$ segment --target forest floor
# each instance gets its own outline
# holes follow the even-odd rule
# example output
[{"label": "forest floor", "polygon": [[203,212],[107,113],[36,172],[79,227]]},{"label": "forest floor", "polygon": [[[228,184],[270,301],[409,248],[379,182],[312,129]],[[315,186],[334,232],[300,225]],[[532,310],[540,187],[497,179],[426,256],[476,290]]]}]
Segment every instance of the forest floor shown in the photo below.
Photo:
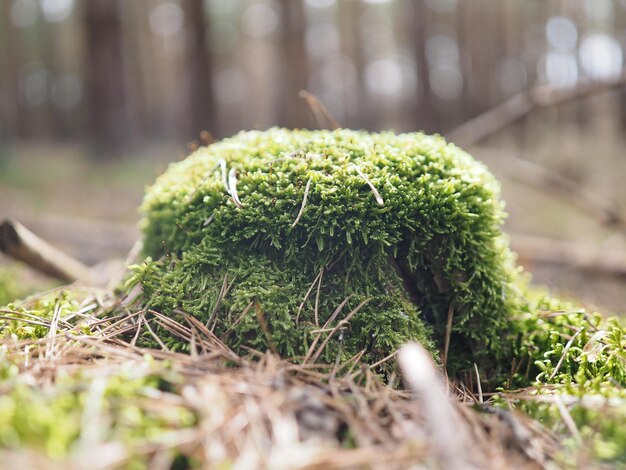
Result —
[{"label": "forest floor", "polygon": [[[192,318],[181,324],[156,313],[131,309],[132,298],[106,290],[73,285],[32,297],[17,307],[2,310],[4,324],[14,335],[0,346],[0,436],[0,461],[9,468],[115,468],[181,468],[208,466],[212,468],[406,468],[419,461],[427,468],[552,468],[559,466],[602,469],[602,457],[624,454],[617,446],[625,438],[622,427],[594,430],[594,425],[579,427],[591,415],[580,415],[572,394],[551,396],[551,385],[495,393],[481,390],[480,370],[467,383],[449,380],[418,348],[410,347],[399,354],[399,375],[386,384],[368,367],[293,363],[256,350],[238,356]],[[94,164],[86,162],[79,148],[30,146],[16,149],[0,161],[1,218],[14,217],[48,241],[86,263],[95,264],[111,258],[123,259],[139,235],[137,210],[145,188],[175,155],[183,155],[186,149],[160,145],[119,161]],[[513,244],[529,235],[578,243],[582,246],[625,252],[623,239],[562,199],[517,182],[494,148],[480,148],[473,153],[487,163],[501,181],[510,216],[506,229],[512,231]],[[596,310],[619,314],[626,310],[624,278],[543,262],[522,254],[520,261],[534,274],[535,279]],[[135,332],[145,327],[151,331],[161,327],[187,343],[191,354],[182,354],[163,347],[149,350],[137,346]],[[2,257],[0,262],[33,290],[53,287],[50,281]],[[589,408],[598,427],[625,412],[621,394],[613,402]],[[543,425],[523,413],[521,409],[543,413]],[[583,346],[592,350],[604,340],[596,334]],[[543,312],[546,319],[572,312]],[[610,436],[615,440],[597,443],[597,435]],[[397,388],[401,380],[410,391]],[[560,346],[563,359],[569,353]],[[569,336],[571,345],[578,334]]]}]

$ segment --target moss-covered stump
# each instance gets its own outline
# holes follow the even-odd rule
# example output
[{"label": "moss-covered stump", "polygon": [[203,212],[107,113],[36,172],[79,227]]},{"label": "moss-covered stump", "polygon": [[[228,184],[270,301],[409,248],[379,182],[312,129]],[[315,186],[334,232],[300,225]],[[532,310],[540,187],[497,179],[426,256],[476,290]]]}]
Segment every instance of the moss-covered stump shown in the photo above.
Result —
[{"label": "moss-covered stump", "polygon": [[273,129],[242,133],[196,151],[192,156],[171,166],[148,191],[143,205],[146,260],[128,284],[142,284],[146,305],[175,316],[180,309],[204,321],[233,348],[273,349],[284,356],[313,357],[330,362],[358,356],[371,364],[380,360],[408,340],[417,340],[434,350],[444,349],[448,321],[452,321],[448,367],[489,359],[497,361],[502,355],[501,341],[510,315],[517,311],[519,299],[513,286],[517,273],[501,227],[504,214],[497,181],[480,162],[440,137],[420,134],[369,133],[349,130],[311,131]]}]

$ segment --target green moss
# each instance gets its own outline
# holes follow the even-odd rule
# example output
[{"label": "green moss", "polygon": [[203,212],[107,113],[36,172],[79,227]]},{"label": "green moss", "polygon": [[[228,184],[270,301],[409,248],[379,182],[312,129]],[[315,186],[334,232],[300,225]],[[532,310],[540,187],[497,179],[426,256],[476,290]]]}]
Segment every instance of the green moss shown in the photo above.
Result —
[{"label": "green moss", "polygon": [[193,412],[181,405],[163,404],[146,408],[144,404],[152,401],[164,380],[176,381],[176,375],[161,366],[153,368],[152,361],[147,360],[144,367],[118,365],[116,371],[110,375],[101,370],[95,374],[87,368],[81,372],[58,376],[55,382],[47,386],[33,385],[26,375],[18,375],[18,368],[5,357],[0,348],[0,373],[2,393],[0,397],[0,449],[39,451],[50,457],[59,459],[83,451],[85,446],[108,442],[122,441],[130,452],[139,456],[146,445],[160,443],[169,431],[193,426],[197,420]]},{"label": "green moss", "polygon": [[[430,346],[432,337],[442,347],[449,310],[453,312],[450,368],[501,357],[500,339],[508,318],[519,307],[512,285],[517,273],[500,227],[504,215],[497,182],[481,163],[440,137],[420,134],[367,133],[347,130],[327,131],[270,130],[245,132],[199,150],[185,160],[172,165],[147,192],[143,206],[146,255],[157,261],[147,261],[128,284],[141,283],[147,293],[145,302],[170,314],[180,308],[206,321],[214,318],[217,331],[228,332],[227,343],[237,350],[244,346],[262,349],[273,347],[286,356],[303,355],[316,334],[344,299],[350,299],[329,329],[366,299],[368,303],[351,318],[343,334],[335,334],[329,341],[328,361],[339,351],[345,359],[366,349],[366,361],[378,360],[411,338]],[[313,289],[298,317],[299,307],[311,285]],[[230,287],[226,295],[219,295],[224,278]],[[233,327],[250,302],[255,306]]]},{"label": "green moss", "polygon": [[8,305],[2,315],[4,318],[0,319],[0,340],[16,339],[20,340],[31,339],[35,340],[48,336],[53,322],[58,332],[83,320],[81,316],[75,315],[81,309],[80,294],[69,290],[64,290],[56,294],[44,295],[34,298],[29,302],[15,302]]},{"label": "green moss", "polygon": [[[590,313],[570,303],[552,298],[545,292],[528,289],[526,293],[527,303],[522,314],[516,317],[510,327],[515,354],[506,388],[532,386],[510,396],[508,400],[496,399],[496,403],[508,407],[511,403],[563,437],[564,448],[559,458],[563,464],[576,467],[584,451],[595,461],[626,464],[626,326],[618,318],[603,318],[599,313]],[[574,429],[567,425],[568,415],[570,416]]]}]

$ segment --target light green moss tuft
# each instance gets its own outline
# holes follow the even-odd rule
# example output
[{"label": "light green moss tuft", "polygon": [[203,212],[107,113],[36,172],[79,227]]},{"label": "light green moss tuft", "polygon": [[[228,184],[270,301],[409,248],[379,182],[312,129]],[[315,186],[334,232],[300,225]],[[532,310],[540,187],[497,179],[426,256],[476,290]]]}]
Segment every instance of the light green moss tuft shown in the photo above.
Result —
[{"label": "light green moss tuft", "polygon": [[[130,364],[116,364],[117,369],[114,373],[105,370],[95,371],[88,368],[60,375],[49,385],[34,384],[29,374],[20,374],[17,366],[4,353],[0,347],[0,378],[2,389],[0,400],[0,450],[40,452],[49,457],[60,460],[72,456],[79,456],[95,444],[122,442],[132,458],[140,465],[145,458],[146,448],[168,442],[168,433],[193,426],[197,421],[196,414],[177,401],[161,403],[157,407],[151,402],[165,391],[176,390],[178,377],[173,371],[164,369],[162,364],[155,366],[149,358],[138,367],[137,361]],[[86,421],[92,415],[96,422]]]},{"label": "light green moss tuft", "polygon": [[[199,150],[185,160],[172,165],[147,192],[143,206],[146,255],[158,261],[147,260],[128,284],[142,283],[147,304],[171,314],[180,308],[206,321],[214,320],[217,334],[226,334],[227,343],[233,347],[276,348],[282,355],[301,356],[340,304],[349,299],[329,329],[364,302],[368,302],[329,340],[328,361],[339,353],[344,360],[365,349],[365,360],[377,361],[408,340],[418,340],[430,347],[432,337],[441,348],[450,310],[453,318],[450,367],[501,356],[500,339],[508,317],[516,311],[518,301],[511,286],[517,274],[501,225],[504,215],[497,182],[482,164],[441,137],[419,134],[369,133],[349,130],[307,131],[275,129],[242,133]],[[312,285],[312,290],[300,312],[300,306]],[[225,295],[219,295],[223,284],[229,287]]]},{"label": "light green moss tuft", "polygon": [[553,298],[548,293],[535,289],[525,289],[526,304],[510,325],[511,343],[515,353],[506,388],[527,387],[518,392],[496,397],[496,403],[508,408],[512,405],[539,421],[562,438],[563,449],[557,459],[566,466],[573,468],[579,465],[581,458],[621,465],[626,464],[626,326],[619,318],[604,318],[601,314],[589,312],[571,303]]}]

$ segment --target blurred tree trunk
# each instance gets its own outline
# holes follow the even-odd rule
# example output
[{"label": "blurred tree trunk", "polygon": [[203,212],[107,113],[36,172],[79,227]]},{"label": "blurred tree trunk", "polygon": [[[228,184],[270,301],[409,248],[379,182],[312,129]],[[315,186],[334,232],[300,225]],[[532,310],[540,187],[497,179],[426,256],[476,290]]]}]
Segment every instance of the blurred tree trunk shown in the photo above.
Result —
[{"label": "blurred tree trunk", "polygon": [[492,76],[495,69],[494,58],[494,49],[500,46],[497,42],[499,38],[494,38],[494,26],[498,20],[498,8],[488,0],[460,0],[459,5],[459,14],[465,21],[466,38],[469,57],[469,73],[466,78],[468,85],[467,90],[473,115],[477,115],[490,109],[495,103],[493,98],[494,94]]},{"label": "blurred tree trunk", "polygon": [[290,127],[307,127],[308,121],[305,105],[298,95],[299,91],[308,88],[308,63],[304,37],[306,30],[306,21],[302,0],[280,0],[282,25],[280,38],[279,53],[282,60],[282,70],[280,76],[281,84],[278,105],[278,125]]},{"label": "blurred tree trunk", "polygon": [[[617,1],[615,7],[616,11],[613,17],[614,22],[613,25],[613,29],[611,33],[620,43],[623,51],[626,47],[626,37],[620,33],[626,30],[626,3]],[[618,118],[619,118],[622,131],[626,131],[626,87],[622,87],[619,91],[619,101]],[[587,122],[582,122],[580,126],[587,125]]]},{"label": "blurred tree trunk", "polygon": [[120,5],[118,0],[90,0],[82,4],[83,8],[86,44],[85,48],[86,54],[85,61],[86,91],[89,137],[92,141],[97,157],[102,158],[113,156],[122,150],[127,144],[130,136],[129,127],[130,121],[126,105],[126,93],[124,79],[125,74],[123,61],[122,28],[120,13]]},{"label": "blurred tree trunk", "polygon": [[11,12],[12,2],[2,2],[0,13],[0,17],[2,21],[2,48],[4,53],[1,55],[3,59],[1,66],[2,89],[6,91],[0,104],[0,109],[2,113],[2,125],[0,131],[0,135],[8,137],[19,138],[25,137],[30,130],[23,105],[20,101],[20,69],[24,61],[22,50],[22,42],[19,33],[11,20]]},{"label": "blurred tree trunk", "polygon": [[188,102],[189,108],[191,138],[197,138],[200,131],[207,130],[214,134],[217,132],[215,118],[215,99],[212,87],[212,81],[213,69],[210,52],[207,48],[207,38],[210,28],[203,0],[184,0],[183,5],[187,22],[187,32],[188,36],[187,51],[189,86],[188,84]]},{"label": "blurred tree trunk", "polygon": [[356,89],[345,89],[346,96],[347,122],[353,122],[353,127],[371,129],[377,124],[373,119],[376,113],[371,112],[372,108],[371,99],[364,81],[364,73],[366,61],[359,25],[359,21],[366,7],[361,1],[338,1],[339,29],[342,54],[351,60],[356,73]]},{"label": "blurred tree trunk", "polygon": [[414,113],[416,129],[431,132],[439,130],[440,125],[436,108],[433,102],[433,98],[429,75],[430,69],[426,54],[426,45],[428,38],[428,12],[426,7],[425,0],[406,1],[408,10],[407,18],[412,20],[414,25],[413,30],[413,47],[417,71],[418,85],[417,105]]},{"label": "blurred tree trunk", "polygon": [[[42,61],[47,69],[53,77],[58,77],[62,75],[63,71],[63,65],[61,56],[57,42],[60,36],[51,23],[45,21],[38,32],[42,46]],[[40,134],[48,138],[64,139],[68,137],[68,131],[66,123],[65,114],[59,110],[58,106],[53,101],[52,96],[49,96],[46,104],[44,126]]]}]

